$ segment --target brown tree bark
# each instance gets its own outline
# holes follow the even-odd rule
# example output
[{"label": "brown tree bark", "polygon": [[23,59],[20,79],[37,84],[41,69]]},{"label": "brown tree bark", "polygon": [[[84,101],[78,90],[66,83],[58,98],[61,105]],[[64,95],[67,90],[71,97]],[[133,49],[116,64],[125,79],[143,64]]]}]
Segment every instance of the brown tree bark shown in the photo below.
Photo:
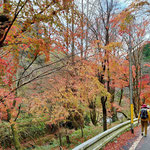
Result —
[{"label": "brown tree bark", "polygon": [[90,118],[93,125],[96,126],[98,121],[97,122],[96,108],[96,99],[93,101],[89,102],[90,114]]},{"label": "brown tree bark", "polygon": [[121,105],[121,103],[123,95],[123,88],[121,88],[121,93],[119,103],[120,107]]},{"label": "brown tree bark", "polygon": [[103,131],[106,131],[107,129],[107,111],[106,107],[107,97],[104,97],[104,95],[101,99],[102,108],[103,112]]},{"label": "brown tree bark", "polygon": [[[23,150],[22,146],[21,145],[19,140],[19,136],[17,131],[15,123],[11,124],[10,122],[11,125],[12,134],[13,138],[14,146],[16,150]],[[9,109],[7,109],[7,114],[8,118],[7,120],[9,123],[11,119],[11,113]]]}]

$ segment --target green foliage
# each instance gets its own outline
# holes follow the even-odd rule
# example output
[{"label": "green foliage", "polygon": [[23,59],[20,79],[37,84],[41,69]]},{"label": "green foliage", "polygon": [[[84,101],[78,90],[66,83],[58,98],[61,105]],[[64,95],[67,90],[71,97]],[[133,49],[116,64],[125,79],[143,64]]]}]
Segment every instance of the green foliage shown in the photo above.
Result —
[{"label": "green foliage", "polygon": [[45,145],[47,146],[36,147],[35,150],[48,150],[49,149],[50,150],[51,146],[49,145]]},{"label": "green foliage", "polygon": [[148,44],[146,44],[143,49],[144,62],[145,61],[147,62],[150,61],[150,43]]},{"label": "green foliage", "polygon": [[42,121],[41,123],[35,124],[29,124],[24,127],[20,128],[19,129],[19,133],[21,138],[22,136],[22,139],[27,139],[25,138],[31,137],[36,138],[42,136],[46,133],[46,127],[44,123]]},{"label": "green foliage", "polygon": [[[66,140],[64,136],[62,139],[62,147],[66,147],[64,149],[72,150],[72,148],[78,145],[91,138],[97,135],[102,132],[103,132],[103,130],[102,126],[85,126],[83,130],[84,130],[84,136],[85,137],[81,138],[81,130],[79,129],[75,131],[70,135],[71,143],[72,144],[68,145],[66,144]],[[33,150],[45,150],[56,149],[58,148],[59,150],[59,144],[58,139],[57,139],[53,141],[53,144],[49,145],[42,146],[38,146]],[[113,123],[107,128],[110,128],[120,123],[118,121]]]},{"label": "green foliage", "polygon": [[4,123],[6,122],[0,124],[0,145],[5,148],[11,145],[12,141],[12,136],[10,128],[11,127],[7,124],[9,123]]},{"label": "green foliage", "polygon": [[[70,150],[72,149],[73,145],[75,146],[76,144],[76,146],[82,143],[82,142],[88,140],[88,139],[93,137],[98,134],[102,132],[102,127],[85,126],[84,130],[83,128],[84,132],[84,138],[82,139],[83,141],[80,141],[81,137],[81,130],[79,129],[73,132],[70,136],[71,141],[71,145],[66,145],[66,140],[64,136],[62,139],[62,144],[63,146],[67,146],[67,149]],[[56,140],[54,140],[52,145],[38,146],[33,150],[44,150],[53,149],[57,149],[55,148],[60,146],[59,145],[58,139]]]},{"label": "green foliage", "polygon": [[90,123],[90,118],[88,114],[86,114],[84,118],[84,122],[87,127]]},{"label": "green foliage", "polygon": [[[47,129],[46,128],[45,123],[41,122],[37,122],[35,123],[34,121],[34,123],[30,121],[31,122],[25,123],[27,122],[22,122],[18,125],[17,129],[19,134],[20,140],[22,141],[26,140],[27,141],[43,136],[47,133]],[[10,128],[10,125],[8,123],[4,122],[0,124],[0,143],[2,147],[7,148],[5,147],[9,147],[11,146],[13,142],[11,141],[13,141],[12,132]]]}]

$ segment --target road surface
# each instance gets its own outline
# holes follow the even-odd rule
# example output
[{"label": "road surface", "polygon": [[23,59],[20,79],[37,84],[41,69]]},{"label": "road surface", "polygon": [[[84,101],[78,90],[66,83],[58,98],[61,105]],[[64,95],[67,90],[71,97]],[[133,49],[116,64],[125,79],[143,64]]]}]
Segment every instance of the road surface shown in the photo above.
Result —
[{"label": "road surface", "polygon": [[147,133],[147,137],[142,137],[140,141],[135,149],[136,150],[150,150],[150,126]]},{"label": "road surface", "polygon": [[[139,136],[136,140],[132,145],[129,150],[150,150],[150,127],[149,125],[147,133],[147,137],[146,137],[139,135]],[[141,135],[141,132],[140,133]]]}]

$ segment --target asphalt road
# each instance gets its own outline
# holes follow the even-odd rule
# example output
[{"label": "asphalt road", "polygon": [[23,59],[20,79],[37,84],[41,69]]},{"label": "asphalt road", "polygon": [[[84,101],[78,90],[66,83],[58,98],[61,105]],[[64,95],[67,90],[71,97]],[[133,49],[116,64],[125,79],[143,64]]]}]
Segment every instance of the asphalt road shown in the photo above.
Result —
[{"label": "asphalt road", "polygon": [[147,133],[147,137],[142,137],[141,141],[140,141],[135,149],[136,150],[150,150],[150,128]]}]

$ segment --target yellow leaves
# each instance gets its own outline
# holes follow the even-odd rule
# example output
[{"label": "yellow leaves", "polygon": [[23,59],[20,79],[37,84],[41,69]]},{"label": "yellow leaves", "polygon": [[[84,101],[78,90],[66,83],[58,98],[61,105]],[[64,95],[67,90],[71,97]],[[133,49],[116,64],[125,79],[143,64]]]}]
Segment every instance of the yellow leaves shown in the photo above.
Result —
[{"label": "yellow leaves", "polygon": [[108,47],[108,49],[112,49],[119,48],[122,46],[122,43],[118,42],[113,42],[109,43],[106,47]]},{"label": "yellow leaves", "polygon": [[42,99],[42,101],[40,98],[36,97],[31,97],[29,101],[29,99],[24,99],[24,103],[27,107],[27,110],[25,110],[29,113],[38,115],[49,112],[47,105],[46,99]]},{"label": "yellow leaves", "polygon": [[56,106],[53,112],[53,114],[51,118],[51,121],[56,123],[58,121],[65,120],[68,116],[69,114],[67,110],[62,106]]},{"label": "yellow leaves", "polygon": [[77,108],[79,104],[78,97],[78,96],[74,94],[71,90],[72,89],[68,89],[68,90],[61,93],[60,101],[64,104],[66,109],[70,108],[68,107],[73,107]]},{"label": "yellow leaves", "polygon": [[129,14],[128,14],[125,19],[125,21],[128,25],[129,24],[133,21],[134,17],[133,15]]},{"label": "yellow leaves", "polygon": [[99,95],[100,97],[105,96],[109,97],[107,98],[110,99],[110,95],[107,91],[107,90],[104,86],[104,85],[99,82],[97,77],[91,76],[90,75],[85,77],[88,78],[81,84],[80,85],[78,88],[79,91],[78,92],[79,97],[83,103],[83,104],[87,105],[86,104],[90,102],[88,101],[92,101]]},{"label": "yellow leaves", "polygon": [[112,52],[111,51],[117,48],[121,48],[122,47],[122,43],[120,42],[112,42],[107,45],[106,46],[100,45],[100,48],[104,49],[104,50]]},{"label": "yellow leaves", "polygon": [[127,24],[123,23],[121,23],[120,26],[119,26],[121,31],[125,31],[128,27]]},{"label": "yellow leaves", "polygon": [[[95,90],[97,91],[97,95],[100,95],[102,97],[102,96],[106,96],[109,100],[111,96],[109,92],[107,92],[107,90],[102,83],[99,82],[97,78],[93,78],[93,83],[95,83],[96,86],[96,89]],[[97,90],[96,89],[97,89]]]}]

